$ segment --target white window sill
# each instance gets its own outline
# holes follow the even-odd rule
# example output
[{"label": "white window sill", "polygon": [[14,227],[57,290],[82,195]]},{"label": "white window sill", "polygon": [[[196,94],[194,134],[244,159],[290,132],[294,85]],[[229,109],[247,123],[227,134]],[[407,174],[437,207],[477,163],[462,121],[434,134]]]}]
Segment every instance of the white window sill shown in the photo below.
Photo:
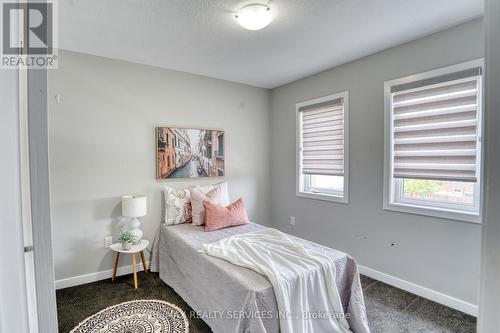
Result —
[{"label": "white window sill", "polygon": [[384,209],[394,211],[419,215],[435,217],[460,221],[465,222],[480,224],[482,223],[482,217],[478,214],[474,212],[464,211],[450,210],[442,208],[435,208],[426,206],[422,206],[404,203],[384,203]]},{"label": "white window sill", "polygon": [[341,203],[345,204],[349,203],[346,196],[340,196],[331,194],[321,193],[309,192],[303,191],[299,191],[295,193],[297,197],[301,197],[311,199],[326,201]]}]

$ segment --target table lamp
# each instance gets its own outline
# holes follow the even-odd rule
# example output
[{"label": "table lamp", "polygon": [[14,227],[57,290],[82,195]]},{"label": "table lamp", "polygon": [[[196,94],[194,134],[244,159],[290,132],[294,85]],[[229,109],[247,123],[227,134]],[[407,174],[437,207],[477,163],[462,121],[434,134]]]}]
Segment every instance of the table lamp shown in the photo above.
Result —
[{"label": "table lamp", "polygon": [[126,195],[121,197],[122,203],[122,216],[132,218],[129,222],[128,226],[126,230],[129,231],[136,236],[136,242],[140,241],[144,233],[139,229],[140,225],[140,222],[138,218],[147,215],[147,199],[145,195]]}]

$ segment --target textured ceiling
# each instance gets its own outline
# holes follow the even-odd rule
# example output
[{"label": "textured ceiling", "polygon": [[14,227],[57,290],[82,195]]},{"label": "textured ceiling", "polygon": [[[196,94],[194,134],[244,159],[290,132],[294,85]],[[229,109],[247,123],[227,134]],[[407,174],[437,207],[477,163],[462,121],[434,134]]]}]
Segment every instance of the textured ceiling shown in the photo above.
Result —
[{"label": "textured ceiling", "polygon": [[275,17],[269,26],[259,31],[246,31],[235,22],[232,12],[246,4],[260,1],[210,0],[60,0],[60,42],[63,49],[124,60],[213,77],[268,88],[272,88],[370,54],[450,27],[483,15],[483,0],[275,0],[268,2]]}]

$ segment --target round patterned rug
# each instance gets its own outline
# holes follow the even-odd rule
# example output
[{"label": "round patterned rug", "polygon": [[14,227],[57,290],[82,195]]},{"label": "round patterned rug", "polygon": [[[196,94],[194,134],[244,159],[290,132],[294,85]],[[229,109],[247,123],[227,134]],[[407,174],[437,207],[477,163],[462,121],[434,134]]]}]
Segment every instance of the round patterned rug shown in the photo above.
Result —
[{"label": "round patterned rug", "polygon": [[70,333],[189,333],[189,326],[186,314],[178,306],[159,300],[134,300],[109,307],[86,319],[73,329]]}]

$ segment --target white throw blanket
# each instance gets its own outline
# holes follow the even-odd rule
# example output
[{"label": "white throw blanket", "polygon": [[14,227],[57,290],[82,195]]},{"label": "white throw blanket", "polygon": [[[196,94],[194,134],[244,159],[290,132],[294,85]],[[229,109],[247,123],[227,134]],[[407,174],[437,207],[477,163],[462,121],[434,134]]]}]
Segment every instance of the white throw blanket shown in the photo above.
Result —
[{"label": "white throw blanket", "polygon": [[251,269],[267,277],[273,286],[279,311],[281,333],[288,333],[351,332],[343,310],[342,303],[335,282],[336,273],[334,261],[326,255],[317,250],[304,248],[301,244],[296,243],[285,234],[275,229],[267,228],[265,230],[232,236],[211,244],[204,244],[201,251],[211,256],[226,260],[236,265]]}]

